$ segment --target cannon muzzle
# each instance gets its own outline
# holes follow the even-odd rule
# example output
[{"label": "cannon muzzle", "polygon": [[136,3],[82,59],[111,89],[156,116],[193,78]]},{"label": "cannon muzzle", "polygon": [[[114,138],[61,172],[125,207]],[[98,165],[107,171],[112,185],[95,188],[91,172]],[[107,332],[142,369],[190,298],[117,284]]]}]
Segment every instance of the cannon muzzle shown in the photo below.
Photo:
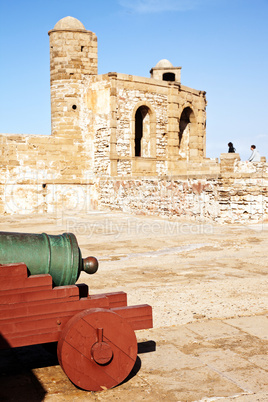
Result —
[{"label": "cannon muzzle", "polygon": [[98,270],[98,260],[94,257],[88,257],[83,259],[75,235],[71,233],[64,233],[61,235],[36,234],[5,232],[0,232],[0,264],[6,264],[24,262],[32,275],[51,274],[53,281],[56,286],[73,285],[77,280],[82,270],[91,275]]}]

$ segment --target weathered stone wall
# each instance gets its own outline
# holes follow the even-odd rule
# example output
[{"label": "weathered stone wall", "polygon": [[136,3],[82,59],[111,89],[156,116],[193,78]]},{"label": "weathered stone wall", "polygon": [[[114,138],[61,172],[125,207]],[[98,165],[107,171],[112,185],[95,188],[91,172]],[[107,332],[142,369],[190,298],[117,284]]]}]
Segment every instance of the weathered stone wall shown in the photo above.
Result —
[{"label": "weathered stone wall", "polygon": [[94,187],[90,179],[88,179],[88,183],[84,184],[54,184],[50,183],[45,185],[35,177],[35,181],[29,179],[27,183],[22,183],[18,180],[14,180],[4,185],[0,186],[1,195],[0,196],[0,214],[10,214],[25,215],[34,213],[39,214],[48,213],[55,214],[59,217],[70,216],[74,216],[80,212],[86,212],[97,208],[96,192],[92,191]]},{"label": "weathered stone wall", "polygon": [[131,213],[184,218],[202,222],[237,223],[247,224],[255,222],[268,221],[268,163],[258,167],[258,172],[250,173],[235,173],[228,175],[206,177],[201,175],[185,177],[165,177],[109,178],[90,178],[82,184],[58,183],[50,183],[44,175],[44,170],[28,171],[26,176],[12,176],[11,180],[1,185],[1,192],[0,207],[1,213],[15,213],[19,214],[38,213],[56,213],[63,216],[70,216],[75,217],[76,213],[94,210],[115,209]]},{"label": "weathered stone wall", "polygon": [[[167,95],[151,91],[144,85],[144,89],[142,90],[123,88],[118,88],[117,105],[118,120],[117,131],[117,151],[120,156],[131,156],[131,152],[130,148],[131,144],[131,138],[133,138],[132,125],[134,115],[133,115],[137,105],[149,105],[156,116],[156,141],[157,145],[156,150],[156,156],[166,157],[166,149],[167,142],[161,138],[167,133],[167,126],[168,122],[167,113]],[[154,156],[149,154],[148,156]]]},{"label": "weathered stone wall", "polygon": [[95,76],[91,77],[88,77],[85,83],[85,96],[84,100],[85,106],[85,113],[89,123],[87,128],[88,132],[85,136],[91,138],[91,144],[87,143],[88,151],[93,161],[93,174],[98,175],[110,175],[110,168],[111,122],[111,99],[110,95],[111,91],[111,83],[107,76]]},{"label": "weathered stone wall", "polygon": [[[111,157],[115,166],[112,176],[123,175],[136,175],[187,174],[184,167],[186,162],[204,162],[203,169],[208,168],[207,172],[211,174],[211,166],[205,158],[205,146],[206,102],[205,93],[174,83],[116,73],[110,73],[102,79],[110,79],[113,84],[111,84],[111,109],[110,114],[111,128],[115,132],[111,136],[111,143],[113,147],[111,151]],[[135,158],[135,114],[140,107],[148,108],[149,114],[144,121],[144,135],[142,141],[143,150],[141,156]],[[186,122],[187,130],[180,134],[181,129],[180,120],[184,109],[189,109],[189,118]],[[131,164],[119,162],[123,160],[131,160]],[[123,165],[128,168],[125,172],[121,171]]]},{"label": "weathered stone wall", "polygon": [[233,164],[229,162],[229,166],[227,169],[226,158],[227,155],[221,154],[221,174],[219,184],[219,196],[221,208],[221,215],[223,216],[217,220],[222,221],[224,216],[224,222],[234,221],[238,222],[240,221],[245,223],[247,222],[254,221],[259,222],[264,220],[268,221],[268,164],[265,162],[260,162],[254,163],[246,161],[240,161],[240,157],[234,156]]},{"label": "weathered stone wall", "polygon": [[165,178],[147,178],[141,177],[136,179],[100,180],[98,186],[99,208],[116,209],[131,213],[142,214],[149,214],[172,217],[177,217],[202,221],[213,221],[221,223],[244,223],[268,221],[268,164],[264,165],[259,175],[235,174],[230,177],[199,178],[189,177],[184,179],[179,177]]},{"label": "weathered stone wall", "polygon": [[88,155],[88,152],[84,144],[71,138],[67,135],[58,137],[54,136],[2,135],[0,137],[0,147],[1,161],[0,170],[2,183],[5,183],[11,179],[21,178],[31,175],[36,176],[36,172],[42,172],[45,182],[62,182],[79,183],[83,181],[83,177],[90,170],[91,160]]},{"label": "weathered stone wall", "polygon": [[[205,157],[206,145],[206,101],[205,92],[196,90],[175,83],[170,86],[169,101],[169,156],[171,160],[169,172],[175,172],[175,174],[180,174],[180,160],[182,159],[193,162],[202,161]],[[183,113],[188,110],[188,115],[183,117]],[[180,140],[179,138],[182,133],[182,137]],[[188,120],[190,124],[186,124]]]}]

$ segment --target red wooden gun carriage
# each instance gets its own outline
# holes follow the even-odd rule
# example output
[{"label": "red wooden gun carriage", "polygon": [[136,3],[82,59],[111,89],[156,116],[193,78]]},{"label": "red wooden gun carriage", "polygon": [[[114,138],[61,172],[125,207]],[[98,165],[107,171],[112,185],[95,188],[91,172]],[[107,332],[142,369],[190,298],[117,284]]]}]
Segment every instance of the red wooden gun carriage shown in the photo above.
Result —
[{"label": "red wooden gun carriage", "polygon": [[58,360],[64,372],[74,384],[85,390],[96,391],[111,388],[121,383],[131,372],[137,357],[137,342],[134,330],[152,328],[152,308],[148,305],[127,306],[127,296],[125,292],[118,292],[93,295],[88,295],[88,286],[84,284],[74,284],[79,276],[81,270],[91,273],[97,272],[98,264],[94,256],[83,260],[74,235],[70,233],[56,236],[23,234],[19,233],[0,232],[0,332],[0,349],[4,349],[51,342],[58,342],[57,347]]}]

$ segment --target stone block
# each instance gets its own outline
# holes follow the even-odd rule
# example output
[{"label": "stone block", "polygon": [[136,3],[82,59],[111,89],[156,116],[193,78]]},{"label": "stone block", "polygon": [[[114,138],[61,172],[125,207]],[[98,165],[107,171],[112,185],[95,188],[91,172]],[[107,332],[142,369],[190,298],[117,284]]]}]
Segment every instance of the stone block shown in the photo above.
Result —
[{"label": "stone block", "polygon": [[225,323],[226,323],[234,328],[235,328],[248,333],[251,335],[267,341],[268,339],[268,318],[265,316],[255,316],[253,317],[243,317],[226,320]]},{"label": "stone block", "polygon": [[179,128],[179,124],[177,123],[168,123],[168,131],[171,132],[169,131],[173,132],[177,132],[178,134]]}]

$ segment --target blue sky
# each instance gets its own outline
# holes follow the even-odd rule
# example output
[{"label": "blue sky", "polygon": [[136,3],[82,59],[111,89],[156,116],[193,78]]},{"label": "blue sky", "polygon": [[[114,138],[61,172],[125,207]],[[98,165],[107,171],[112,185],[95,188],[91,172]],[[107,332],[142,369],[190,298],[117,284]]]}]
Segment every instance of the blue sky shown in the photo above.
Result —
[{"label": "blue sky", "polygon": [[50,134],[49,44],[48,32],[62,17],[71,16],[79,19],[87,29],[96,33],[98,38],[99,74],[111,71],[148,77],[150,69],[161,59],[169,59],[173,65],[182,67],[181,84],[207,92],[207,157],[219,157],[221,152],[227,152],[227,143],[232,140],[243,161],[250,156],[250,144],[255,144],[262,154],[268,158],[268,22],[268,0],[67,0],[0,0],[1,97],[0,102],[0,133],[13,133]]}]

